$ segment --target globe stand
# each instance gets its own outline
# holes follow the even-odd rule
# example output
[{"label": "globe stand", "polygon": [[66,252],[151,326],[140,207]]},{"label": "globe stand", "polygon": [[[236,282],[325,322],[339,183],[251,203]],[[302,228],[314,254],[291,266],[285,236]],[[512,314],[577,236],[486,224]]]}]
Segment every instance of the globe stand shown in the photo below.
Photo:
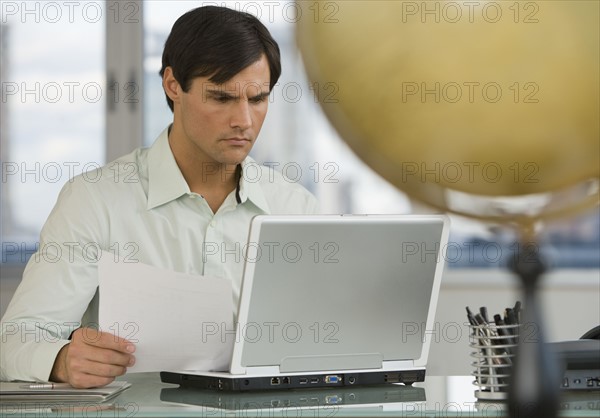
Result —
[{"label": "globe stand", "polygon": [[544,342],[540,306],[536,292],[539,280],[546,269],[538,250],[530,252],[518,251],[510,262],[510,269],[520,277],[522,283],[524,308],[520,323],[519,339],[516,356],[514,360],[508,399],[509,414],[511,418],[557,418],[558,406],[558,396],[560,381],[557,364]]}]

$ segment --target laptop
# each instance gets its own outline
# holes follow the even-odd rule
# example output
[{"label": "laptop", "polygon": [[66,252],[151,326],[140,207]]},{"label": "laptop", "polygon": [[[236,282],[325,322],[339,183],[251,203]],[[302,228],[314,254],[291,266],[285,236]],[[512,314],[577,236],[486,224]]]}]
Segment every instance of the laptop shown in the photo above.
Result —
[{"label": "laptop", "polygon": [[245,264],[229,372],[163,371],[160,375],[163,382],[201,389],[237,391],[355,386],[394,383],[410,384],[424,380],[429,349],[449,233],[449,219],[442,215],[260,215],[252,219],[245,251]]}]

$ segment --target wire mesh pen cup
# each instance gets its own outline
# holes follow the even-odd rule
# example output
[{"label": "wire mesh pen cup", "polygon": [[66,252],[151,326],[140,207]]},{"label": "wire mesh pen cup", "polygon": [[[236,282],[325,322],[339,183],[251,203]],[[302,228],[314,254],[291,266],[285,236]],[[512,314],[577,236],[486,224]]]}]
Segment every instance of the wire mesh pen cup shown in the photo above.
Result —
[{"label": "wire mesh pen cup", "polygon": [[498,325],[491,323],[478,325],[470,325],[470,341],[469,345],[473,350],[470,354],[474,360],[471,364],[474,369],[472,374],[476,379],[472,382],[478,388],[475,392],[475,398],[482,400],[502,400],[507,398],[508,383],[517,346],[519,324],[507,325]]}]

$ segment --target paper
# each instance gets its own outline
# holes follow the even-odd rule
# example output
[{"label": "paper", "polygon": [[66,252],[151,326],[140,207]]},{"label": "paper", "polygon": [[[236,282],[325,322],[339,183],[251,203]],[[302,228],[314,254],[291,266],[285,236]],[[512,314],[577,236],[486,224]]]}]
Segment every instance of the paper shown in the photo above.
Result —
[{"label": "paper", "polygon": [[233,338],[226,338],[226,332],[233,330],[233,307],[231,282],[227,279],[179,273],[139,263],[116,262],[112,256],[102,257],[98,264],[99,278],[99,326],[102,331],[109,332],[132,341],[136,346],[136,364],[128,368],[129,372],[181,370],[228,371],[233,347]]}]

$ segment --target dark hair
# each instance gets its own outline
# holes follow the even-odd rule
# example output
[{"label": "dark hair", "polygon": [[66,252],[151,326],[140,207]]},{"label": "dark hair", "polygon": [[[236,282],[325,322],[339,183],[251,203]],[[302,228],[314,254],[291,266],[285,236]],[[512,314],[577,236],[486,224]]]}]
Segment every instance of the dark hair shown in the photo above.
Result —
[{"label": "dark hair", "polygon": [[[253,63],[258,61],[264,53],[269,63],[270,75],[270,91],[281,75],[280,52],[278,45],[264,25],[254,15],[223,7],[207,6],[194,9],[181,16],[174,24],[165,44],[162,59],[161,78],[168,65],[172,67],[174,76],[185,92],[189,90],[193,79],[197,77],[208,77],[211,82],[222,84]],[[174,110],[172,101],[167,95],[167,101],[172,111]]]}]

